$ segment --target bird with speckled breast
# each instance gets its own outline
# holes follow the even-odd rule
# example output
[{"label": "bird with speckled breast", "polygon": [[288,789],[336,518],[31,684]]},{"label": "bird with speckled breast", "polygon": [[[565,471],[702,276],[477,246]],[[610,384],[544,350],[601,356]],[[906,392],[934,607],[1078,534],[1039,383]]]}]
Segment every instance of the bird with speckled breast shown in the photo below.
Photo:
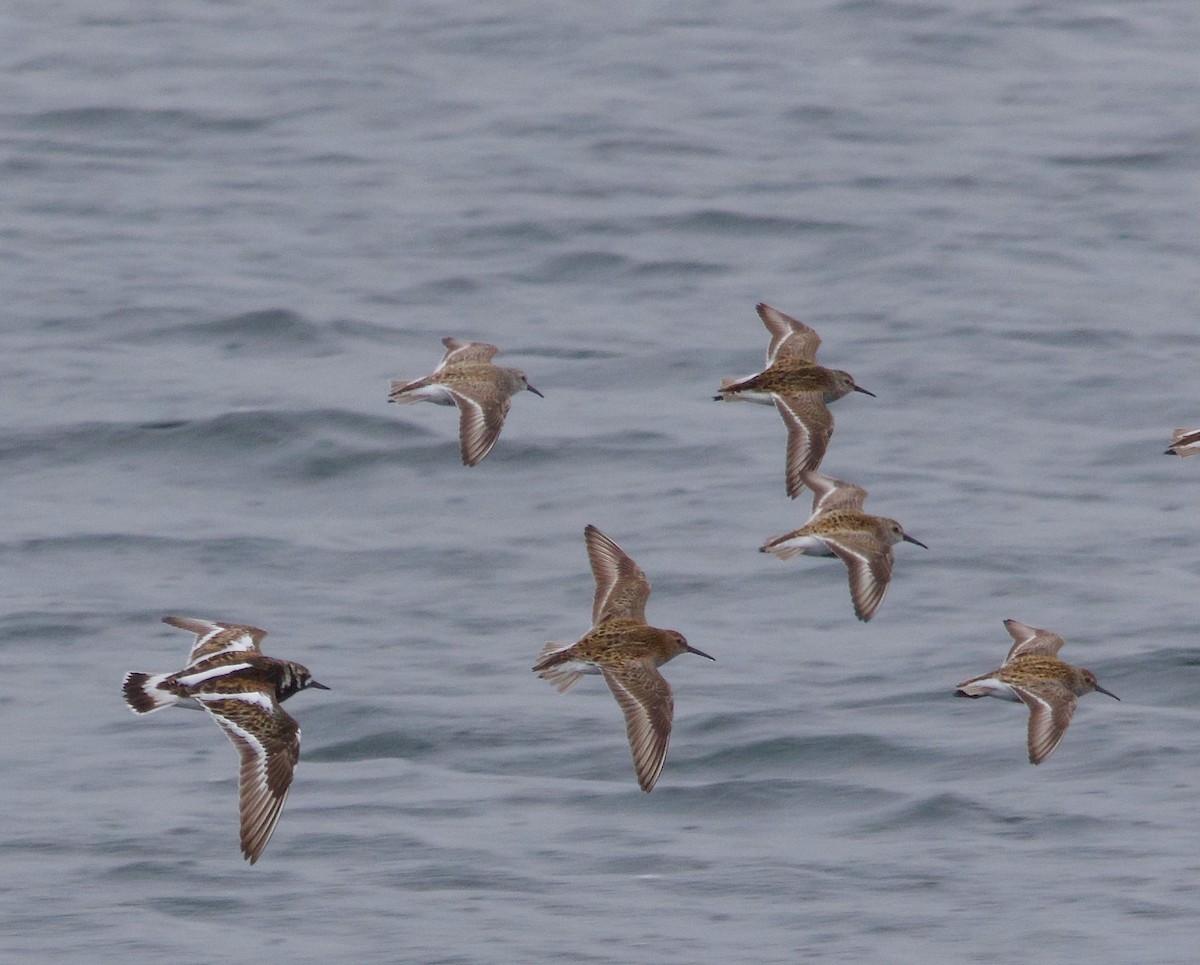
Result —
[{"label": "bird with speckled breast", "polygon": [[623,712],[638,782],[643,791],[651,792],[663,768],[671,731],[674,706],[672,690],[657,668],[684,652],[716,659],[690,645],[679,632],[647,625],[644,610],[651,588],[643,571],[621,548],[593,525],[585,527],[585,539],[596,586],[593,608],[593,628],[570,647],[547,642],[532,670],[564,693],[585,674],[602,674]]},{"label": "bird with speckled breast", "polygon": [[500,352],[497,346],[480,342],[462,342],[452,337],[441,340],[446,349],[443,359],[430,375],[411,381],[394,380],[390,382],[389,402],[403,404],[426,402],[448,406],[457,405],[460,411],[460,448],[463,465],[475,467],[490,451],[497,441],[511,406],[511,397],[520,391],[529,391],[542,398],[542,393],[531,385],[522,370],[493,365],[491,359]]},{"label": "bird with speckled breast", "polygon": [[797,555],[839,557],[847,567],[851,597],[856,615],[862,621],[869,621],[876,613],[890,584],[894,565],[893,545],[903,540],[928,549],[925,544],[906,533],[900,523],[893,519],[864,513],[863,505],[869,493],[860,486],[814,472],[803,474],[804,483],[814,492],[812,513],[808,521],[797,530],[770,539],[759,549],[785,560]]},{"label": "bird with speckled breast", "polygon": [[1078,697],[1094,691],[1119,699],[1116,695],[1100,686],[1091,671],[1065,663],[1056,656],[1064,644],[1063,638],[1057,634],[1008,619],[1003,622],[1015,641],[999,669],[963,681],[955,688],[958,696],[972,698],[988,696],[1026,704],[1030,712],[1027,739],[1030,764],[1041,764],[1060,742],[1076,708]]},{"label": "bird with speckled breast", "polygon": [[743,379],[724,379],[714,401],[748,401],[777,407],[787,429],[785,481],[788,497],[795,498],[803,488],[803,473],[817,470],[826,452],[835,423],[827,405],[852,392],[875,395],[857,385],[848,372],[823,367],[814,361],[821,342],[819,334],[811,327],[761,302],[755,308],[771,336],[766,358],[767,369]]}]

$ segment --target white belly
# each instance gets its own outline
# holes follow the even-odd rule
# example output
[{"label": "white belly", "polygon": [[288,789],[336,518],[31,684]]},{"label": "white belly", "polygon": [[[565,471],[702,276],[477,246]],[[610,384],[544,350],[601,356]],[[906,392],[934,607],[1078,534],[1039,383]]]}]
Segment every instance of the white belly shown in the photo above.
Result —
[{"label": "white belly", "polygon": [[568,661],[553,669],[560,669],[569,672],[590,675],[598,675],[602,672],[596,665],[579,661]]},{"label": "white belly", "polygon": [[439,385],[434,384],[421,387],[410,392],[404,393],[404,399],[414,401],[425,401],[440,405],[452,406],[457,404],[453,395],[446,389]]},{"label": "white belly", "polygon": [[431,402],[436,406],[457,406],[454,396],[440,385],[426,385],[424,389],[419,389],[412,393],[423,402]]},{"label": "white belly", "polygon": [[995,678],[985,678],[973,682],[965,689],[973,696],[988,696],[1015,702],[1022,702],[1020,698],[1010,685]]},{"label": "white belly", "polygon": [[746,401],[770,406],[774,406],[774,396],[770,393],[751,390],[740,391],[727,397],[727,401]]},{"label": "white belly", "polygon": [[835,555],[825,542],[818,537],[810,535],[796,536],[774,545],[771,551],[776,552],[782,550],[787,551],[791,554],[800,554],[814,556],[831,557]]}]

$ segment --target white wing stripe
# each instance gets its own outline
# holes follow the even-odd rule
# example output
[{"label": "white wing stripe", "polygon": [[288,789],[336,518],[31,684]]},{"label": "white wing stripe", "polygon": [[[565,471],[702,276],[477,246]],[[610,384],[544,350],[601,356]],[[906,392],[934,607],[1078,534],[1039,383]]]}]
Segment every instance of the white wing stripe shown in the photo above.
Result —
[{"label": "white wing stripe", "polygon": [[259,691],[252,691],[248,692],[214,693],[198,693],[193,696],[203,702],[222,702],[228,700],[235,700],[260,707],[273,716],[275,712],[275,703],[271,698]]},{"label": "white wing stripe", "polygon": [[[255,649],[252,638],[247,634],[243,634],[226,646],[219,650],[204,654],[199,660],[207,660],[214,656],[221,654],[251,650]],[[198,641],[194,650],[200,649],[208,638],[207,636],[204,640]]]},{"label": "white wing stripe", "polygon": [[189,688],[211,679],[231,674],[252,667],[247,663],[238,663],[225,665],[179,678],[179,683]]},{"label": "white wing stripe", "polygon": [[259,770],[262,771],[266,756],[266,750],[259,737],[228,718],[210,709],[210,713],[223,729],[236,736],[251,746],[258,760]]}]

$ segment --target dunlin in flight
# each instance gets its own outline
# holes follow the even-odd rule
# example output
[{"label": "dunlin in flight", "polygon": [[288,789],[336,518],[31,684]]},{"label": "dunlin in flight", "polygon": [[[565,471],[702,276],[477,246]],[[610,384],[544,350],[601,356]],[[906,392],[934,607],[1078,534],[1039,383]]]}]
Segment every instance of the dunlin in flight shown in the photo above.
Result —
[{"label": "dunlin in flight", "polygon": [[1015,641],[1000,669],[961,682],[956,689],[957,696],[976,698],[989,696],[1026,704],[1029,710],[1028,737],[1029,761],[1036,765],[1044,761],[1059,743],[1069,724],[1079,696],[1095,691],[1120,700],[1114,694],[1099,685],[1091,671],[1065,663],[1056,656],[1065,642],[1059,635],[1009,619],[1003,622]]},{"label": "dunlin in flight", "polygon": [[862,621],[870,620],[878,608],[888,588],[894,565],[893,544],[904,540],[926,548],[925,544],[906,534],[897,520],[866,514],[862,508],[868,493],[862,487],[813,472],[805,472],[801,480],[814,492],[812,514],[804,526],[790,533],[770,539],[759,549],[786,560],[796,555],[837,556],[847,565],[850,591],[856,615]]},{"label": "dunlin in flight", "polygon": [[821,339],[815,330],[761,302],[756,308],[771,337],[766,357],[767,369],[748,378],[724,380],[714,400],[733,401],[744,400],[777,407],[788,431],[785,478],[788,496],[795,498],[803,488],[803,474],[818,468],[825,454],[835,423],[827,405],[853,391],[873,396],[871,392],[858,386],[847,372],[826,368],[816,363],[815,358]]},{"label": "dunlin in flight", "polygon": [[495,366],[490,360],[500,351],[495,345],[478,342],[462,342],[450,336],[441,340],[447,351],[434,372],[423,378],[407,382],[394,379],[390,384],[389,402],[401,403],[430,402],[441,405],[457,405],[460,411],[460,448],[464,465],[476,466],[496,443],[511,405],[511,396],[523,390],[542,396],[528,381],[524,373],[518,369]]},{"label": "dunlin in flight", "polygon": [[1192,428],[1179,428],[1174,430],[1171,446],[1166,450],[1164,454],[1172,454],[1184,457],[1200,454],[1200,429]]},{"label": "dunlin in flight", "polygon": [[309,688],[330,689],[312,679],[308,670],[300,664],[264,656],[259,649],[266,632],[253,626],[169,616],[163,622],[197,635],[183,670],[169,674],[128,673],[123,686],[125,700],[135,713],[147,714],[172,705],[207,711],[224,730],[240,754],[239,790],[240,834],[243,855],[252,864],[257,861],[275,829],[291,785],[300,747],[300,727],[279,704],[298,692]]},{"label": "dunlin in flight", "polygon": [[584,674],[602,674],[624,714],[638,782],[643,791],[651,792],[663,767],[671,730],[674,706],[671,687],[656,668],[686,651],[714,660],[689,644],[680,632],[647,626],[644,611],[651,587],[643,571],[621,548],[593,525],[585,527],[585,539],[596,586],[592,617],[594,626],[576,643],[567,647],[557,643],[547,643],[532,670],[565,693]]}]

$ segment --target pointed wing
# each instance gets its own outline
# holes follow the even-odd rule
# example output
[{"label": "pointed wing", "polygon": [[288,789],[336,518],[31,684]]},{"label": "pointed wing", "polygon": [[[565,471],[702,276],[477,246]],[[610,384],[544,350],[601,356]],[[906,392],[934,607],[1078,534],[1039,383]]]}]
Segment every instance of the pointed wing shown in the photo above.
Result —
[{"label": "pointed wing", "polygon": [[1167,454],[1176,454],[1183,457],[1200,454],[1200,429],[1192,428],[1176,428],[1173,432],[1171,446],[1166,450]]},{"label": "pointed wing", "polygon": [[785,478],[788,496],[795,499],[803,487],[802,475],[818,468],[825,454],[834,424],[833,416],[823,401],[820,392],[773,394],[776,406],[786,426],[788,435],[787,442]]},{"label": "pointed wing", "polygon": [[1033,764],[1039,764],[1045,760],[1061,740],[1069,724],[1077,703],[1077,697],[1066,685],[1058,681],[1048,680],[1018,685],[1009,685],[1029,708],[1028,741],[1029,760]]},{"label": "pointed wing", "polygon": [[243,855],[252,864],[257,861],[276,827],[291,785],[300,747],[300,726],[265,690],[270,685],[264,684],[264,690],[245,691],[237,693],[196,693],[196,697],[226,733],[238,751],[241,759],[239,778],[240,838]]},{"label": "pointed wing", "polygon": [[625,716],[627,732],[638,782],[643,791],[651,792],[661,772],[667,751],[673,716],[673,696],[669,685],[650,660],[644,660],[620,670],[603,669],[603,675]]},{"label": "pointed wing", "polygon": [[1024,624],[1012,619],[1006,619],[1003,623],[1015,642],[1006,657],[1002,666],[1006,665],[1019,655],[1028,654],[1042,654],[1055,657],[1064,644],[1063,638],[1056,634]]},{"label": "pointed wing", "polygon": [[442,338],[442,343],[446,349],[445,355],[435,370],[436,373],[449,365],[465,363],[488,363],[499,351],[497,346],[480,342],[463,342],[452,337]]},{"label": "pointed wing", "polygon": [[768,366],[781,357],[797,357],[813,362],[821,340],[816,331],[803,323],[763,303],[756,305],[757,312],[771,335],[771,339],[766,356]]},{"label": "pointed wing", "polygon": [[848,571],[850,592],[857,617],[865,622],[870,620],[878,608],[886,592],[892,576],[894,558],[891,546],[868,533],[854,533],[821,534],[827,545],[846,564]]},{"label": "pointed wing", "polygon": [[163,618],[163,622],[195,634],[196,639],[192,646],[185,669],[212,655],[223,652],[240,652],[259,653],[261,642],[266,635],[266,631],[256,627],[232,623],[223,623],[196,618],[168,616]]},{"label": "pointed wing", "polygon": [[848,509],[862,510],[868,492],[863,488],[855,484],[824,475],[813,470],[802,474],[802,483],[812,490],[814,497],[812,509],[812,517],[838,509]]},{"label": "pointed wing", "polygon": [[487,455],[498,439],[511,404],[510,397],[493,382],[481,382],[468,385],[458,384],[445,387],[455,399],[460,411],[460,447],[463,464],[467,466],[475,466]]},{"label": "pointed wing", "polygon": [[596,584],[592,615],[594,625],[615,617],[628,617],[644,623],[646,603],[650,594],[650,583],[641,568],[614,542],[593,525],[589,524],[585,529],[585,539],[590,563]]}]

